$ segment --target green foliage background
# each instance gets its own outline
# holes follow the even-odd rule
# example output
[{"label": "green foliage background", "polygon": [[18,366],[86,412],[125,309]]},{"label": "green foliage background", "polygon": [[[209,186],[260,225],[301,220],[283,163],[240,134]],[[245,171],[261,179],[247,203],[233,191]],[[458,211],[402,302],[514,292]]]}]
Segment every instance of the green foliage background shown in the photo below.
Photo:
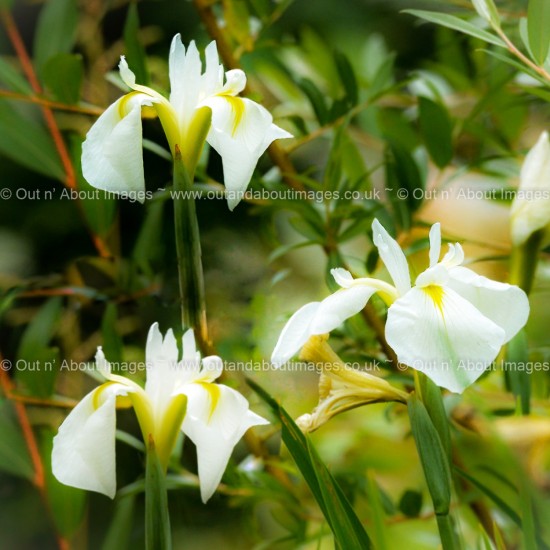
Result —
[{"label": "green foliage background", "polygon": [[[228,361],[267,363],[282,326],[297,308],[334,290],[328,269],[344,265],[363,275],[380,269],[369,231],[375,215],[400,241],[418,273],[427,264],[427,226],[439,220],[449,241],[462,241],[475,270],[502,281],[509,279],[509,201],[486,198],[515,188],[523,155],[548,125],[549,82],[499,46],[500,39],[478,20],[470,2],[343,0],[225,0],[205,3],[223,32],[232,55],[248,74],[251,96],[269,108],[277,123],[294,134],[296,139],[282,144],[296,172],[264,155],[250,189],[279,192],[279,198],[244,200],[232,214],[223,200],[198,200],[210,330],[220,356]],[[143,456],[132,411],[118,412],[117,473],[119,492],[115,501],[59,485],[49,473],[51,439],[69,408],[97,383],[81,369],[70,371],[60,365],[91,363],[98,344],[111,362],[143,361],[145,336],[151,323],[158,320],[163,331],[178,326],[179,310],[170,195],[171,166],[159,121],[144,120],[146,182],[155,197],[144,205],[102,196],[99,200],[80,172],[80,144],[97,115],[121,94],[112,73],[123,53],[141,83],[168,90],[167,53],[172,36],[179,31],[185,44],[194,38],[202,49],[211,40],[194,2],[171,1],[0,0],[0,351],[13,367],[4,373],[0,405],[0,548],[143,548]],[[549,544],[548,371],[519,376],[493,371],[461,396],[446,394],[438,418],[445,418],[445,430],[428,420],[436,405],[409,404],[413,426],[402,404],[377,404],[340,414],[306,439],[290,420],[313,410],[318,398],[317,373],[266,369],[226,373],[225,382],[245,392],[253,409],[274,423],[238,445],[218,493],[205,507],[199,500],[194,450],[187,442],[167,479],[175,548],[333,548],[336,536],[341,548],[434,549],[440,545],[431,481],[426,482],[415,442],[442,441],[441,453],[450,453],[453,471],[446,471],[437,453],[431,464],[437,483],[448,481],[451,514],[464,548],[547,548]],[[376,301],[365,315],[350,319],[330,340],[346,362],[380,365],[379,374],[405,389],[414,386],[410,373],[399,373],[379,334],[384,305]],[[542,67],[548,55],[548,16],[541,2],[497,1],[508,35]],[[532,311],[524,342],[508,352],[514,361],[550,362],[549,330],[548,251],[543,249],[531,301]],[[199,183],[204,190],[220,190],[221,160],[207,150],[198,169]],[[42,487],[36,487],[36,471],[20,421],[23,405],[35,437],[44,473]],[[21,37],[41,91],[33,90],[24,61],[13,48],[13,27]],[[450,11],[465,24],[434,15],[402,13],[405,9]],[[528,10],[535,10],[523,43],[517,22]],[[64,145],[61,157],[51,130],[53,122]],[[67,184],[82,192],[83,200],[72,199]],[[244,375],[260,386],[255,393],[247,386]],[[18,359],[37,368],[16,368]]]}]

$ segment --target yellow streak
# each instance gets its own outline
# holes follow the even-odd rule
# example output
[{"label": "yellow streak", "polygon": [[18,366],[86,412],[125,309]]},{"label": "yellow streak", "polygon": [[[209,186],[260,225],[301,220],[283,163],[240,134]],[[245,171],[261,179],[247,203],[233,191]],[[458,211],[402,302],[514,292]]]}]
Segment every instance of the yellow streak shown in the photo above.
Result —
[{"label": "yellow streak", "polygon": [[233,111],[234,117],[232,132],[232,137],[234,136],[237,130],[239,125],[242,121],[244,114],[244,102],[241,98],[227,95],[221,96],[228,101]]},{"label": "yellow streak", "polygon": [[431,298],[435,305],[439,310],[443,317],[443,301],[445,292],[442,286],[438,285],[429,285],[423,288],[423,289],[430,298]]},{"label": "yellow streak", "polygon": [[208,421],[209,423],[215,410],[218,404],[221,393],[219,388],[217,384],[205,382],[199,382],[208,393],[210,397],[210,409]]}]

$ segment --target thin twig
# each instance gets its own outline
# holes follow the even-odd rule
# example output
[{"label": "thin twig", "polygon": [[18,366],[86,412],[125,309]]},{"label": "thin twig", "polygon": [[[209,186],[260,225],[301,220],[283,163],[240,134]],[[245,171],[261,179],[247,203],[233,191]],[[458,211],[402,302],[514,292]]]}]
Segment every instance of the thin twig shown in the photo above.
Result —
[{"label": "thin twig", "polygon": [[28,95],[22,94],[8,90],[0,90],[0,97],[4,97],[20,101],[33,103],[52,109],[71,112],[75,112],[87,115],[98,116],[102,114],[104,110],[98,107],[83,107],[76,105],[71,105],[63,103],[51,101],[34,95]]}]

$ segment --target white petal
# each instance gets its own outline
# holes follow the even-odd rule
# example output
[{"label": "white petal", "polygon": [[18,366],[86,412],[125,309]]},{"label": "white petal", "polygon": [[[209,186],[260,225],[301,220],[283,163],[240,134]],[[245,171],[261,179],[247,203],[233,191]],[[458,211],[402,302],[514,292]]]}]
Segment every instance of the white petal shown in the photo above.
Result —
[{"label": "white petal", "polygon": [[454,392],[461,392],[478,378],[496,357],[505,339],[504,330],[482,314],[470,303],[450,288],[435,287],[415,288],[400,298],[389,308],[386,326],[386,337],[389,344],[395,351],[400,362],[423,372],[438,385]]},{"label": "white petal", "polygon": [[292,137],[290,134],[272,123],[272,116],[266,109],[251,100],[235,97],[218,95],[205,100],[201,105],[210,107],[212,114],[212,126],[207,138],[208,143],[218,152],[222,158],[224,177],[229,207],[232,211],[242,198],[251,178],[258,159],[272,142],[277,139]]},{"label": "white petal", "polygon": [[370,298],[377,290],[373,288],[365,285],[359,285],[339,290],[332,295],[322,301],[312,321],[310,330],[311,334],[315,335],[328,333],[340,325],[346,320],[356,314],[363,309]]},{"label": "white petal", "polygon": [[550,144],[547,132],[543,132],[535,146],[529,152],[523,164],[520,176],[520,187],[517,195],[513,202],[511,210],[512,228],[511,227],[513,241],[516,246],[522,244],[534,232],[543,228],[550,223],[550,199],[537,197],[537,193],[550,191]]},{"label": "white petal", "polygon": [[436,223],[431,227],[429,235],[430,247],[429,255],[430,267],[434,266],[438,263],[441,251],[441,229],[439,223]]},{"label": "white petal", "polygon": [[186,386],[184,392],[188,398],[187,412],[182,427],[183,432],[190,438],[197,447],[198,469],[202,502],[206,502],[212,495],[219,484],[235,445],[251,426],[267,424],[266,420],[249,410],[247,400],[238,392],[224,385],[210,384],[191,384]]},{"label": "white petal", "polygon": [[223,369],[223,362],[221,358],[217,356],[206,356],[202,361],[201,379],[206,382],[212,382],[221,376]]},{"label": "white petal", "polygon": [[457,267],[449,270],[450,276],[449,286],[471,303],[484,315],[503,328],[506,334],[505,342],[509,341],[526,324],[530,310],[528,298],[524,291],[516,286],[491,280],[463,267]]},{"label": "white petal", "polygon": [[464,252],[461,245],[458,243],[453,244],[449,244],[449,249],[441,262],[443,264],[448,268],[456,267],[462,264],[464,260]]},{"label": "white petal", "polygon": [[353,277],[350,272],[342,268],[334,268],[336,269],[331,269],[331,273],[333,277],[338,285],[344,288],[348,288],[352,285],[354,281]]},{"label": "white petal", "polygon": [[53,441],[52,462],[52,474],[63,484],[81,489],[98,492],[114,498],[116,490],[115,440],[116,420],[116,396],[126,394],[130,391],[128,387],[113,383],[107,383],[85,396],[70,413],[60,427]]},{"label": "white petal", "polygon": [[272,355],[271,361],[274,366],[279,367],[284,364],[298,352],[312,335],[310,327],[312,321],[320,305],[320,302],[312,302],[307,304],[294,313],[283,329]]},{"label": "white petal", "polygon": [[145,187],[142,152],[142,138],[141,109],[142,105],[152,105],[152,99],[145,94],[133,93],[131,97],[125,96],[114,103],[101,115],[89,131],[82,147],[82,168],[84,177],[93,187],[116,193],[140,193],[135,196],[142,203]]},{"label": "white petal", "polygon": [[147,376],[145,390],[152,403],[156,416],[159,417],[168,405],[175,389],[185,377],[185,373],[178,363],[178,350],[176,340],[170,328],[164,338],[160,332],[158,323],[154,323],[149,330],[146,346],[146,356]]},{"label": "white petal", "polygon": [[242,70],[238,69],[227,71],[226,75],[226,82],[222,89],[222,93],[233,96],[237,95],[245,89],[246,85],[246,75]]},{"label": "white petal", "polygon": [[409,270],[406,258],[398,243],[392,238],[376,218],[372,223],[373,237],[373,243],[377,246],[379,254],[387,269],[396,287],[400,294],[407,292],[411,288]]},{"label": "white petal", "polygon": [[202,86],[202,90],[205,98],[220,91],[223,87],[222,78],[223,72],[223,68],[219,61],[219,58],[217,50],[216,42],[212,41],[205,49],[206,68],[202,78],[203,83]]}]

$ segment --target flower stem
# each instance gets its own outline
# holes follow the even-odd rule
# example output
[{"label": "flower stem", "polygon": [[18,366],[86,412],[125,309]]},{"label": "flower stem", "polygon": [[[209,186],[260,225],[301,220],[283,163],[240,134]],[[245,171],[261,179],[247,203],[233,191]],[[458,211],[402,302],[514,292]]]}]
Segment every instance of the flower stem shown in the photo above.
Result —
[{"label": "flower stem", "polygon": [[165,482],[165,475],[156,451],[155,444],[153,439],[150,435],[147,447],[145,489],[145,528],[146,550],[171,550],[172,546],[166,487]]},{"label": "flower stem", "polygon": [[511,269],[510,282],[517,285],[529,294],[532,288],[538,261],[538,255],[545,233],[545,229],[533,232],[529,237],[522,245],[513,248],[511,259]]},{"label": "flower stem", "polygon": [[182,160],[181,151],[176,144],[173,178],[175,233],[182,321],[183,328],[192,328],[195,333],[195,337],[202,352],[208,353],[209,345],[206,313],[204,283],[201,253],[200,236],[196,212],[195,200],[192,194],[192,178]]}]

